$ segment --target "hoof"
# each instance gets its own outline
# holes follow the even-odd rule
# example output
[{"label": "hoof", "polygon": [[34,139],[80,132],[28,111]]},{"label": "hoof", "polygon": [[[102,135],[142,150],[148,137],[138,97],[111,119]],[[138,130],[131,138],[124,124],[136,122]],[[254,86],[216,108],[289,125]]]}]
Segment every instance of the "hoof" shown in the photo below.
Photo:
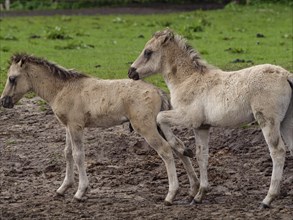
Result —
[{"label": "hoof", "polygon": [[65,194],[64,193],[60,193],[56,191],[55,196],[56,197],[65,197]]},{"label": "hoof", "polygon": [[191,205],[201,204],[202,202],[198,200],[194,199],[193,199],[190,204]]},{"label": "hoof", "polygon": [[56,200],[64,200],[65,198],[65,194],[60,194],[62,193],[55,192],[55,194],[53,194],[53,199]]},{"label": "hoof", "polygon": [[74,197],[73,201],[80,202],[78,203],[85,202],[87,198],[88,197],[83,197],[79,198]]},{"label": "hoof", "polygon": [[84,192],[82,194],[82,191],[77,191],[75,195],[74,196],[74,200],[78,201],[79,202],[83,202],[88,198],[84,195],[90,191],[90,187],[86,187],[88,188],[85,188]]},{"label": "hoof", "polygon": [[187,148],[186,148],[183,153],[183,155],[188,157],[193,158],[194,156],[194,155],[191,149]]},{"label": "hoof", "polygon": [[168,201],[164,201],[164,205],[167,206],[172,206],[172,203]]},{"label": "hoof", "polygon": [[261,209],[269,209],[270,207],[270,205],[263,203],[261,203],[260,208]]}]

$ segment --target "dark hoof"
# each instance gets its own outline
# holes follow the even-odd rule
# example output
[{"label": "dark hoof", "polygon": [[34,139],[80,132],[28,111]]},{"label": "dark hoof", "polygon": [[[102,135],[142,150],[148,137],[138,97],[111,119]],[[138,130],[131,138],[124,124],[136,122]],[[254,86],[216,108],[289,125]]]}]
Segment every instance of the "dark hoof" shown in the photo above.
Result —
[{"label": "dark hoof", "polygon": [[186,148],[183,153],[183,155],[188,157],[193,158],[194,156],[194,155],[191,149],[187,148]]},{"label": "dark hoof", "polygon": [[57,193],[53,194],[54,201],[55,200],[60,200],[61,201],[65,199],[65,194],[61,194],[56,192]]},{"label": "dark hoof", "polygon": [[193,199],[190,204],[190,205],[194,205],[199,204],[202,202],[195,199]]},{"label": "dark hoof", "polygon": [[167,201],[164,201],[164,205],[167,206],[172,206],[172,203]]},{"label": "dark hoof", "polygon": [[81,203],[86,201],[87,199],[88,198],[84,196],[81,198],[76,198],[74,197],[73,201],[75,201]]},{"label": "dark hoof", "polygon": [[55,197],[65,197],[65,194],[63,194],[56,192],[54,196]]},{"label": "dark hoof", "polygon": [[270,207],[270,205],[263,203],[261,203],[260,208],[261,209],[269,209]]}]

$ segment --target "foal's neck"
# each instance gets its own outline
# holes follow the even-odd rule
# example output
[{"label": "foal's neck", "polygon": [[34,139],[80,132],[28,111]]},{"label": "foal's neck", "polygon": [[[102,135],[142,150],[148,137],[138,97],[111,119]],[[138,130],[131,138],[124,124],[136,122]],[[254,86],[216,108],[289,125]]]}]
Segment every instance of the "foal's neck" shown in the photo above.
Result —
[{"label": "foal's neck", "polygon": [[64,86],[64,82],[56,77],[46,68],[41,66],[35,65],[31,65],[30,67],[29,74],[31,81],[32,86],[32,90],[39,96],[43,99],[50,104],[54,99],[58,93],[63,87]]},{"label": "foal's neck", "polygon": [[171,50],[166,53],[172,54],[170,56],[166,56],[166,60],[163,64],[163,69],[162,73],[165,80],[169,88],[169,90],[171,90],[178,85],[184,82],[191,76],[196,74],[200,74],[200,72],[196,70],[193,63],[192,62],[186,53],[178,48],[172,48]]}]

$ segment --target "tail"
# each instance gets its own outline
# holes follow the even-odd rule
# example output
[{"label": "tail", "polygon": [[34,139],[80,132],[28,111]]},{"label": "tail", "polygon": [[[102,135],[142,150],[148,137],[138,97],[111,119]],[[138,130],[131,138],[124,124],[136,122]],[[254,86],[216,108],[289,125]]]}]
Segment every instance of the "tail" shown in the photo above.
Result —
[{"label": "tail", "polygon": [[282,136],[284,140],[287,145],[288,149],[293,157],[293,77],[292,75],[287,78],[288,82],[291,87],[292,90],[290,103],[288,108],[284,119],[281,124],[281,130]]},{"label": "tail", "polygon": [[160,89],[158,90],[160,95],[162,99],[161,110],[162,111],[170,110],[172,107],[171,108],[170,98],[169,94],[168,94],[162,90]]},{"label": "tail", "polygon": [[288,81],[290,86],[291,86],[291,87],[293,91],[293,76],[289,76],[287,80]]}]

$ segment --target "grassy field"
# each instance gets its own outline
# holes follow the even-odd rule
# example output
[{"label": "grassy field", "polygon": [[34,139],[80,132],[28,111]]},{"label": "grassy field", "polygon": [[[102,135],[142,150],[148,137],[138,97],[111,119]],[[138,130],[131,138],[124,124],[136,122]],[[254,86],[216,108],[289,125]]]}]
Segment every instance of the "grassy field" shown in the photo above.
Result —
[{"label": "grassy field", "polygon": [[[6,78],[7,62],[12,54],[16,52],[24,52],[45,58],[55,62],[67,68],[74,68],[80,71],[102,78],[127,78],[127,72],[131,62],[135,60],[147,41],[155,31],[168,27],[187,38],[190,44],[200,52],[203,58],[211,64],[226,70],[233,70],[261,63],[270,63],[282,66],[293,72],[293,45],[292,8],[286,6],[276,5],[241,6],[229,4],[224,10],[202,11],[157,15],[123,15],[93,16],[66,16],[1,18],[0,23],[0,91],[2,91]],[[164,82],[160,76],[155,76],[147,80],[166,90]]]}]

